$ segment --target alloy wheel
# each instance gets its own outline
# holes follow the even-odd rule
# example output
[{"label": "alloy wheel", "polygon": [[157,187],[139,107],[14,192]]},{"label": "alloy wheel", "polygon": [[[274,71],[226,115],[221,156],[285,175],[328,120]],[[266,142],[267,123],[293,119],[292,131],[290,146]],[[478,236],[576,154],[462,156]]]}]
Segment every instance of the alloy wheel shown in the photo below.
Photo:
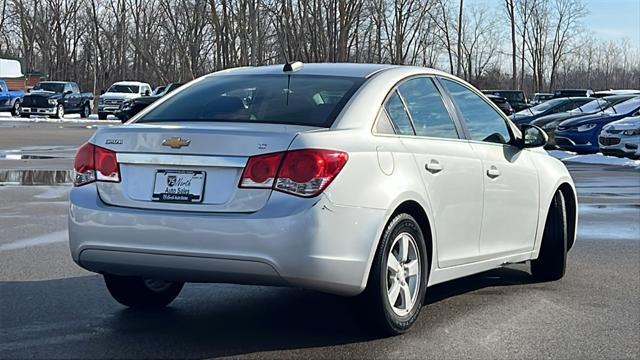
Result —
[{"label": "alloy wheel", "polygon": [[394,312],[399,316],[404,316],[410,313],[415,305],[421,284],[421,266],[417,243],[413,236],[405,232],[397,235],[392,244],[387,259],[387,296],[390,304]]}]

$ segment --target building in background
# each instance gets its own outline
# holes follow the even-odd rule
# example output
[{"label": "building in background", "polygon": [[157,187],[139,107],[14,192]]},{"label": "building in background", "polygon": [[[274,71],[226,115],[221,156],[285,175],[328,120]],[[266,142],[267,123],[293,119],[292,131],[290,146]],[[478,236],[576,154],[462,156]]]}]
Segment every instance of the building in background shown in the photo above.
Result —
[{"label": "building in background", "polygon": [[39,82],[45,79],[46,77],[45,73],[34,71],[28,71],[24,75],[20,61],[12,59],[4,59],[0,58],[0,79],[5,80],[9,89],[16,90],[21,90],[25,91],[36,85]]}]

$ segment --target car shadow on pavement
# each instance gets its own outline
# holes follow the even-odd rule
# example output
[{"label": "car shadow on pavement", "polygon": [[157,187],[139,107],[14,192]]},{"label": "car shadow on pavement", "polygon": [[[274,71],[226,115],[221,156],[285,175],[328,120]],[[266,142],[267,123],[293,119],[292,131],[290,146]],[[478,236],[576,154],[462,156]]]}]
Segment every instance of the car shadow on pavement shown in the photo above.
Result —
[{"label": "car shadow on pavement", "polygon": [[[378,338],[361,325],[355,298],[344,298],[306,290],[221,284],[187,284],[179,297],[169,308],[157,311],[138,311],[125,308],[111,299],[98,275],[57,280],[0,283],[0,358],[200,358],[347,344],[372,340]],[[429,289],[426,312],[431,306],[442,312],[437,303],[453,297],[488,287],[518,285],[531,281],[528,272],[509,268],[503,268],[434,286]],[[438,317],[456,316],[439,313]]]}]

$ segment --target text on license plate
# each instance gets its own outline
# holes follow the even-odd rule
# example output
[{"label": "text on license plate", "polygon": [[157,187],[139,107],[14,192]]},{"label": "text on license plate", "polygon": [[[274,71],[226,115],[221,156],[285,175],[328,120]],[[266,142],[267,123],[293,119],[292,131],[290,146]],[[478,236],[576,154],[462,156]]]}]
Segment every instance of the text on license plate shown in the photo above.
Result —
[{"label": "text on license plate", "polygon": [[153,201],[169,202],[195,203],[202,202],[205,179],[205,171],[199,171],[163,170],[158,170],[156,173],[153,193],[152,198]]}]

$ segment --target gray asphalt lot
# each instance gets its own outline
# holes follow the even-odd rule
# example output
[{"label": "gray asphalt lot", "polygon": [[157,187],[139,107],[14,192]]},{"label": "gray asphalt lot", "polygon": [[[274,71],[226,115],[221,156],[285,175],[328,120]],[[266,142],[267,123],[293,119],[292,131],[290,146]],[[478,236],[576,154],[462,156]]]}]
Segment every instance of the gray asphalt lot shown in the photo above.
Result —
[{"label": "gray asphalt lot", "polygon": [[25,171],[32,171],[30,183],[52,183],[57,178],[47,175],[52,170],[68,171],[71,167],[73,152],[95,129],[86,129],[86,124],[12,123],[0,122],[0,177],[0,358],[207,358],[225,356],[248,358],[456,358],[640,358],[640,170],[632,167],[567,163],[577,183],[581,203],[578,238],[569,256],[567,275],[559,282],[537,283],[530,278],[527,264],[514,265],[428,288],[426,304],[414,329],[403,336],[380,338],[361,326],[355,300],[305,290],[220,284],[187,284],[178,299],[166,311],[138,312],[127,309],[110,298],[100,276],[82,270],[71,261],[66,243],[66,220],[68,184],[23,186]]}]

